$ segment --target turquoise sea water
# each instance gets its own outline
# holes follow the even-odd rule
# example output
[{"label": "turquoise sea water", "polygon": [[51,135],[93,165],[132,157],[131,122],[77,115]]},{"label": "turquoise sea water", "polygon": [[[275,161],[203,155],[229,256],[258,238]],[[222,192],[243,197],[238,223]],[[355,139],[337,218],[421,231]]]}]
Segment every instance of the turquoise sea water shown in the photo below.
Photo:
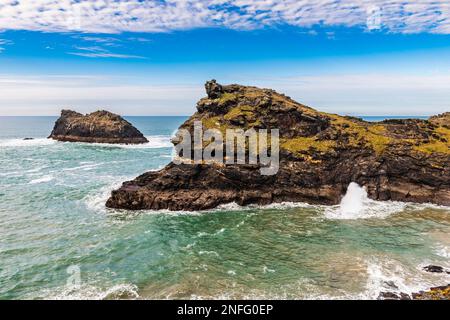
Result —
[{"label": "turquoise sea water", "polygon": [[[349,193],[349,201],[341,207],[309,206],[305,204],[286,204],[241,208],[233,204],[208,212],[132,212],[108,210],[103,206],[110,192],[124,181],[149,170],[156,170],[170,162],[172,153],[169,137],[186,118],[182,117],[128,117],[148,138],[151,143],[140,146],[121,146],[57,142],[46,139],[57,117],[0,117],[0,299],[39,299],[190,298],[301,298],[374,299],[382,291],[398,291],[411,292],[450,282],[449,275],[424,273],[421,268],[430,263],[450,268],[450,208],[400,203],[368,201],[357,189]],[[28,136],[36,140],[23,141]]]}]

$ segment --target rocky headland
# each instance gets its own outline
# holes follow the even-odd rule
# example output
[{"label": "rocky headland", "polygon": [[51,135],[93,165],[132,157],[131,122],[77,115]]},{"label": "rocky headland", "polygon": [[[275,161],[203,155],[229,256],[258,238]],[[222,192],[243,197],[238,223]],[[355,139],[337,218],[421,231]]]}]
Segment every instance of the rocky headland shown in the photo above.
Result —
[{"label": "rocky headland", "polygon": [[350,183],[355,182],[366,188],[370,198],[377,200],[389,200],[450,205],[450,113],[434,116],[426,120],[411,119],[403,120],[389,120],[373,123],[356,118],[321,112],[299,103],[284,95],[268,89],[237,85],[220,85],[215,80],[206,83],[207,96],[197,103],[197,112],[179,128],[194,131],[194,122],[201,121],[205,129],[215,128],[224,133],[228,128],[253,129],[280,129],[280,162],[278,174],[272,175],[261,175],[259,165],[248,165],[207,163],[178,165],[171,163],[158,172],[148,172],[131,181],[123,183],[122,187],[113,191],[106,207],[136,210],[144,209],[195,210],[211,209],[223,204],[234,202],[240,205],[277,203],[286,201],[333,205],[339,203]]},{"label": "rocky headland", "polygon": [[60,141],[69,142],[103,143],[114,144],[141,144],[149,142],[142,133],[131,124],[120,116],[107,111],[98,111],[85,115],[69,110],[63,110],[60,117],[56,122],[53,130],[49,138]]}]

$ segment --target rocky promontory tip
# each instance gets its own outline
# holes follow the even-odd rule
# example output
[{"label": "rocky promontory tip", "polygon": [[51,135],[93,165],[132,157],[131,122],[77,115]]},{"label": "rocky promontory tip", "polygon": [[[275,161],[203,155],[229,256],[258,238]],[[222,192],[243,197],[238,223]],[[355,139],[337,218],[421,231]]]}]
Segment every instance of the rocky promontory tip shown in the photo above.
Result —
[{"label": "rocky promontory tip", "polygon": [[120,116],[107,111],[99,111],[84,115],[71,110],[62,110],[61,116],[56,122],[53,130],[49,138],[60,141],[69,142],[103,143],[114,144],[141,144],[149,142],[142,133],[131,124]]},{"label": "rocky promontory tip", "polygon": [[[265,176],[260,174],[260,165],[200,163],[170,164],[160,171],[146,173],[132,181],[125,182],[122,187],[114,191],[107,203],[107,207],[137,210],[143,209],[196,210],[212,209],[222,204],[235,202],[240,205],[255,204],[262,205],[283,202],[304,202],[314,204],[338,204],[352,181],[367,188],[368,196],[373,199],[450,205],[450,140],[449,113],[432,117],[428,120],[411,119],[403,120],[388,120],[380,122],[366,122],[361,119],[317,111],[273,90],[235,84],[222,85],[213,80],[205,84],[207,96],[197,103],[197,112],[179,128],[194,132],[195,123],[201,122],[204,130],[215,129],[223,133],[230,129],[279,129],[279,170],[275,175]],[[174,144],[178,144],[180,140],[174,139]]]}]

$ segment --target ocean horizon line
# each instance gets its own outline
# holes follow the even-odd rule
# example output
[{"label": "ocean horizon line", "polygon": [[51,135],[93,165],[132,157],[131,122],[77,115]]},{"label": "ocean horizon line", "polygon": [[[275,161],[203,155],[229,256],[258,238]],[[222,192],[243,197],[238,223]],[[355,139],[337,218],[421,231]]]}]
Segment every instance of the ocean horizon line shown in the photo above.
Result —
[{"label": "ocean horizon line", "polygon": [[[387,117],[398,118],[427,118],[432,116],[435,114],[425,115],[392,115],[388,114],[378,115],[358,115],[344,114],[340,114],[343,116],[355,117],[366,118]],[[190,115],[121,115],[124,117],[190,117]],[[13,117],[17,118],[21,117],[25,118],[26,117],[58,117],[61,115],[0,115],[1,118]]]}]

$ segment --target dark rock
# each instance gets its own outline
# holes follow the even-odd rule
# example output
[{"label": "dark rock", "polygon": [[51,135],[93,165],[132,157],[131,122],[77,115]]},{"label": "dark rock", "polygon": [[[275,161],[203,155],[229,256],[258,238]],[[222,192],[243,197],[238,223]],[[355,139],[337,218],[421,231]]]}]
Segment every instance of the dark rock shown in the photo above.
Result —
[{"label": "dark rock", "polygon": [[81,114],[70,110],[62,110],[61,116],[56,122],[53,130],[49,138],[60,141],[73,142],[103,143],[116,144],[140,144],[148,142],[141,132],[134,127],[127,121],[118,115],[105,111],[99,111],[86,115]]},{"label": "dark rock", "polygon": [[401,292],[400,295],[400,300],[411,300],[411,296],[408,294]]},{"label": "dark rock", "polygon": [[378,297],[377,299],[380,300],[400,300],[400,298],[396,293],[388,292],[381,292]]},{"label": "dark rock", "polygon": [[443,125],[450,123],[450,113],[432,117],[429,121],[413,119],[370,123],[358,118],[338,116],[314,110],[272,90],[236,85],[221,86],[213,81],[206,83],[208,97],[200,100],[197,112],[179,128],[193,132],[194,121],[202,121],[205,129],[226,129],[275,128],[280,130],[280,169],[275,176],[262,176],[258,166],[203,164],[192,164],[176,165],[171,163],[159,172],[146,173],[133,181],[125,182],[122,187],[113,192],[107,203],[107,207],[137,210],[142,209],[199,210],[210,209],[226,203],[235,202],[241,205],[277,203],[287,201],[317,204],[338,204],[350,183],[355,182],[366,187],[369,197],[376,200],[387,200],[450,205],[450,143],[444,141],[450,141],[450,130]]},{"label": "dark rock", "polygon": [[223,87],[219,84],[214,79],[205,83],[205,88],[209,99],[215,99],[220,98],[223,93]]},{"label": "dark rock", "polygon": [[24,138],[23,141],[27,141],[34,140],[34,138]]},{"label": "dark rock", "polygon": [[388,292],[381,292],[378,297],[377,299],[380,300],[411,300],[411,296],[407,294],[402,292],[398,293]]},{"label": "dark rock", "polygon": [[380,300],[411,300],[411,296],[407,294],[402,292],[398,293],[388,292],[381,292],[378,297],[377,299]]},{"label": "dark rock", "polygon": [[386,281],[383,283],[391,288],[396,289],[398,289],[397,285],[392,281]]},{"label": "dark rock", "polygon": [[425,291],[421,291],[418,293],[413,293],[412,296],[413,300],[450,300],[450,283],[446,286],[435,287]]},{"label": "dark rock", "polygon": [[445,271],[443,267],[440,266],[430,265],[425,267],[424,266],[423,270],[431,273],[444,273],[444,271]]}]

